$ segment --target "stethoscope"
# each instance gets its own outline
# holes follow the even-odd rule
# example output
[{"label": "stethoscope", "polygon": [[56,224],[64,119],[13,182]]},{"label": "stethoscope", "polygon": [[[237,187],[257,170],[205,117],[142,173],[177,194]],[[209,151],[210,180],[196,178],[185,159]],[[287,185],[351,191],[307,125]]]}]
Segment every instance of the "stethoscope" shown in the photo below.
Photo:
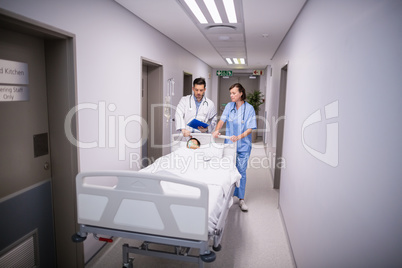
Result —
[{"label": "stethoscope", "polygon": [[[245,113],[246,107],[246,102],[244,102],[243,107],[244,105],[243,112],[243,117],[241,123],[244,124]],[[233,109],[232,107],[231,112],[234,111],[234,112],[238,111],[236,109],[236,104],[234,101]]]},{"label": "stethoscope", "polygon": [[[192,110],[191,102],[194,97],[194,96],[192,93],[189,99],[189,107],[190,105],[189,109]],[[204,98],[204,103],[203,101],[202,105],[203,107],[206,103],[208,108],[208,103],[205,97],[205,95],[203,95],[201,102]],[[208,121],[207,120],[208,113],[205,114],[204,122]],[[195,116],[195,120],[197,118],[198,112],[198,110]]]},{"label": "stethoscope", "polygon": [[[190,111],[192,109],[191,102],[191,101],[194,97],[194,96],[192,93],[189,99],[189,105],[190,109],[189,107]],[[204,102],[201,104],[203,105],[207,104],[207,108],[208,107],[208,103],[204,95],[203,94],[202,101],[204,98]]]}]

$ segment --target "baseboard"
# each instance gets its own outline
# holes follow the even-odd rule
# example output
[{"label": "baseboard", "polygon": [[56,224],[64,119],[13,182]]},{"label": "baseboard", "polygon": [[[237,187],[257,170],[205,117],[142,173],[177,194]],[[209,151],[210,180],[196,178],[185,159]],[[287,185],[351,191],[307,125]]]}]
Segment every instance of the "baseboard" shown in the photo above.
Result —
[{"label": "baseboard", "polygon": [[297,268],[297,264],[295,259],[292,247],[289,235],[287,229],[285,221],[283,215],[280,205],[281,204],[278,204],[278,208],[280,215],[280,216],[285,233],[289,248],[289,249],[291,256],[293,264],[294,267]]}]

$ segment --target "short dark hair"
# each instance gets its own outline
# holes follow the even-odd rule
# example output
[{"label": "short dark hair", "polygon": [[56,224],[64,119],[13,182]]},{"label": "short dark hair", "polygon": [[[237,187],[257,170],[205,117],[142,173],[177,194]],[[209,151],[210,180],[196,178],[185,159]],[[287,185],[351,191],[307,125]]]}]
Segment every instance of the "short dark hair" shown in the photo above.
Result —
[{"label": "short dark hair", "polygon": [[246,92],[243,86],[239,83],[236,83],[232,85],[229,89],[229,91],[233,88],[237,87],[239,92],[243,93],[241,99],[243,101],[247,100],[246,99]]},{"label": "short dark hair", "polygon": [[200,77],[198,78],[196,78],[193,82],[193,86],[198,85],[204,85],[204,88],[206,88],[206,82],[204,78]]},{"label": "short dark hair", "polygon": [[201,144],[199,140],[193,137],[191,138],[187,141],[187,146],[188,148],[188,143],[192,140],[197,142],[199,147],[200,145],[201,147]]}]

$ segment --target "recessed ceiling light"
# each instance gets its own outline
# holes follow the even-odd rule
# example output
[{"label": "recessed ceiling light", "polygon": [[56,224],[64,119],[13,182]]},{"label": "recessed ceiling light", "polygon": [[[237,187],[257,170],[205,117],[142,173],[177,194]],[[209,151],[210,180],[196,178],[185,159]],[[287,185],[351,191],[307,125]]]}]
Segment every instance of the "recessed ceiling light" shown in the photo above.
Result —
[{"label": "recessed ceiling light", "polygon": [[231,23],[237,23],[237,20],[235,8],[233,0],[223,0],[223,2],[227,15],[230,24]]},{"label": "recessed ceiling light", "polygon": [[230,58],[226,58],[226,60],[228,63],[229,64],[233,64],[232,60]]},{"label": "recessed ceiling light", "polygon": [[237,58],[233,58],[233,60],[235,64],[239,64],[239,60]]},{"label": "recessed ceiling light", "polygon": [[201,24],[207,24],[208,22],[205,17],[204,15],[195,1],[196,0],[185,0],[186,3],[190,9],[196,17]]},{"label": "recessed ceiling light", "polygon": [[240,58],[240,62],[241,64],[245,64],[245,59],[244,58]]},{"label": "recessed ceiling light", "polygon": [[204,2],[207,7],[209,12],[215,23],[222,23],[222,20],[220,16],[219,12],[217,8],[214,0],[204,0]]}]

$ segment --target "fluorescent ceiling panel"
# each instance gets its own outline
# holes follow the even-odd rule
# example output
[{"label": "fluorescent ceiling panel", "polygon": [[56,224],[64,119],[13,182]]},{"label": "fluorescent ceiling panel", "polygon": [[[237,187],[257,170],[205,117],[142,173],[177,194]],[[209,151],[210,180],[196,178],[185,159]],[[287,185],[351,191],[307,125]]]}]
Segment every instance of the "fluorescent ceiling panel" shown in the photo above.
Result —
[{"label": "fluorescent ceiling panel", "polygon": [[204,15],[195,1],[196,0],[185,0],[186,3],[190,9],[196,17],[198,21],[202,24],[206,24],[208,23]]},{"label": "fluorescent ceiling panel", "polygon": [[204,2],[207,7],[209,12],[215,23],[220,24],[218,23],[222,23],[222,20],[220,16],[219,12],[217,8],[214,0],[204,0]]},{"label": "fluorescent ceiling panel", "polygon": [[223,0],[224,5],[225,7],[226,13],[228,17],[229,23],[237,23],[237,20],[235,8],[233,0]]}]

